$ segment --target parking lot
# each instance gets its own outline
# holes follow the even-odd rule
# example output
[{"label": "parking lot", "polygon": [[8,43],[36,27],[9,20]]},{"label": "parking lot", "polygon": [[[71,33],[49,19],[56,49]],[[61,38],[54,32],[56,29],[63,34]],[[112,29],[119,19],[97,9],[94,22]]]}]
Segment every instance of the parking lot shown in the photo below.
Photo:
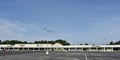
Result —
[{"label": "parking lot", "polygon": [[33,51],[0,51],[0,60],[120,60],[120,52],[49,52],[48,56],[47,54],[46,56],[45,52]]}]

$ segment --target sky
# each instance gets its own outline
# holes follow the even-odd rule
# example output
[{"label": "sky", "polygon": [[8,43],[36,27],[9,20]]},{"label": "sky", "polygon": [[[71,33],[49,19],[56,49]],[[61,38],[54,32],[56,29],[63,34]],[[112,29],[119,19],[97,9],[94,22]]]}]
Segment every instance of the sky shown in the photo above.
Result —
[{"label": "sky", "polygon": [[120,0],[0,0],[0,40],[20,40],[25,41],[46,40],[50,40],[63,39],[73,44],[83,44],[87,43],[92,44],[106,44],[112,41],[114,42],[120,40]]}]

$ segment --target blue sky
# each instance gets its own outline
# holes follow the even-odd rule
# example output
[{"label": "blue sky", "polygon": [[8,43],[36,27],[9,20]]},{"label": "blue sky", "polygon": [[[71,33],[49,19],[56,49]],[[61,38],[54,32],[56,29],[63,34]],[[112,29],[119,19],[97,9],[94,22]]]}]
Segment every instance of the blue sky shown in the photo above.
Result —
[{"label": "blue sky", "polygon": [[[0,0],[0,39],[3,40],[11,39],[24,40],[30,41],[41,40],[49,40],[64,39],[73,44],[82,44],[86,43],[93,44],[103,44],[107,43],[111,41],[115,41],[120,40],[120,1],[118,0]],[[52,31],[53,32],[48,32],[43,29],[43,28],[47,28],[47,29]]]}]

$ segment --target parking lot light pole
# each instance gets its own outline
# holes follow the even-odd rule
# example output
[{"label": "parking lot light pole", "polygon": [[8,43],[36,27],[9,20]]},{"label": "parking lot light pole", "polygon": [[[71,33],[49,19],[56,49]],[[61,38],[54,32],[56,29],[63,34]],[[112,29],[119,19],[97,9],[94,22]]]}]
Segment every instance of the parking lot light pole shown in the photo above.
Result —
[{"label": "parking lot light pole", "polygon": [[46,54],[49,54],[48,49],[48,40],[47,42],[47,47]]}]

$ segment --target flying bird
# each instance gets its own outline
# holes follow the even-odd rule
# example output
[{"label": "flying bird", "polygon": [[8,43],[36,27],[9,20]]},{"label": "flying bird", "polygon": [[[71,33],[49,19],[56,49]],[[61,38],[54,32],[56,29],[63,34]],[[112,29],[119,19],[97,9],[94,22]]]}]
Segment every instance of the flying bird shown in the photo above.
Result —
[{"label": "flying bird", "polygon": [[44,30],[48,32],[52,32],[52,31],[46,28],[43,28]]}]

